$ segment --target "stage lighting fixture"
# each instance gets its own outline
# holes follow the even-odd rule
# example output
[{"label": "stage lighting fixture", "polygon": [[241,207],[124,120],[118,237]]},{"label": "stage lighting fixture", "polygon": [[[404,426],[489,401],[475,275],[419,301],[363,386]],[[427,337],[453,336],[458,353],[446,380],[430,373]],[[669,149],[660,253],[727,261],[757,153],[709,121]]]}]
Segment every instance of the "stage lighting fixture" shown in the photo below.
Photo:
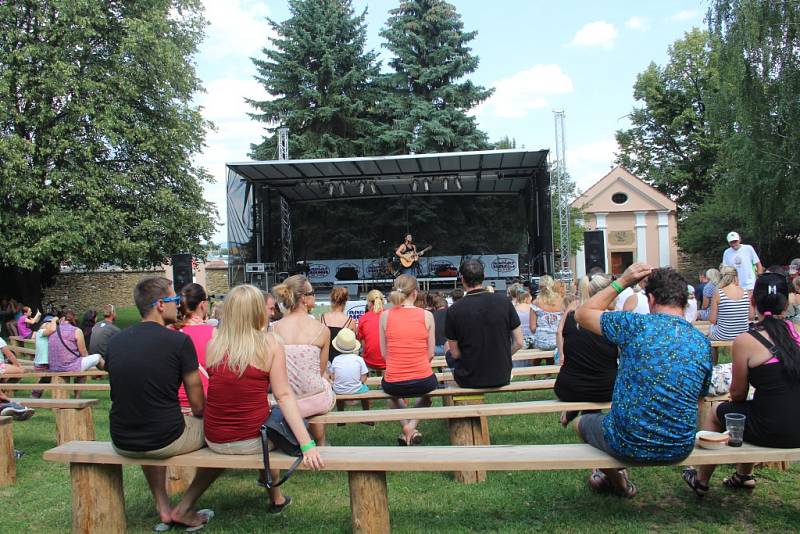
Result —
[{"label": "stage lighting fixture", "polygon": [[365,186],[364,182],[360,182],[359,185],[359,194],[362,195],[364,194]]},{"label": "stage lighting fixture", "polygon": [[457,187],[458,191],[461,191],[462,189],[462,185],[460,177],[456,177],[455,180],[456,189]]},{"label": "stage lighting fixture", "polygon": [[448,182],[449,182],[447,178],[444,178],[443,183],[443,187],[444,191],[448,191]]},{"label": "stage lighting fixture", "polygon": [[412,192],[416,193],[418,189],[418,184],[416,180],[412,180],[411,186]]},{"label": "stage lighting fixture", "polygon": [[328,186],[328,192],[329,196],[333,197],[334,195],[334,187],[333,183],[329,183]]},{"label": "stage lighting fixture", "polygon": [[377,193],[376,184],[373,182],[370,183],[370,188],[371,192],[373,195]]},{"label": "stage lighting fixture", "polygon": [[341,196],[344,196],[345,192],[345,187],[344,183],[340,183],[339,186],[339,192]]},{"label": "stage lighting fixture", "polygon": [[430,188],[430,180],[426,178],[425,180],[424,178],[423,184],[425,192],[429,192]]}]

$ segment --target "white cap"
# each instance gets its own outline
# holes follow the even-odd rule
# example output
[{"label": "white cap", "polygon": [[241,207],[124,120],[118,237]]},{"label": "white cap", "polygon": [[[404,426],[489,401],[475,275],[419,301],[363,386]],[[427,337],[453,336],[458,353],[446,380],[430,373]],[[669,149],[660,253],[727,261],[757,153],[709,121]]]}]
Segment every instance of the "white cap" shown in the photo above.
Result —
[{"label": "white cap", "polygon": [[738,233],[734,231],[731,232],[727,234],[727,242],[738,241],[740,241],[740,237]]}]

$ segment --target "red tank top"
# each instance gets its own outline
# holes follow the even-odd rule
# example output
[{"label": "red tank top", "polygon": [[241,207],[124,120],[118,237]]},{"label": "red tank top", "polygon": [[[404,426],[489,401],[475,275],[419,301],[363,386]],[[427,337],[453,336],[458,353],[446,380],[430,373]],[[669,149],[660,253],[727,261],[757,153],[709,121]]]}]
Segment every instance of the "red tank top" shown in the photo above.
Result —
[{"label": "red tank top", "polygon": [[365,362],[370,368],[382,369],[386,369],[386,363],[381,353],[380,344],[380,334],[379,330],[380,322],[380,315],[368,310],[359,318],[358,327],[358,339],[364,342],[364,350],[363,354]]},{"label": "red tank top", "polygon": [[269,374],[252,366],[248,366],[241,378],[224,363],[209,369],[210,377],[204,417],[205,438],[214,443],[227,443],[255,438],[259,436],[259,429],[269,415],[269,405],[267,393],[269,386]]},{"label": "red tank top", "polygon": [[388,310],[385,335],[386,339],[386,371],[384,377],[387,382],[400,382],[421,379],[431,376],[432,370],[428,355],[428,330],[425,323],[425,309],[413,307],[408,308],[400,307],[395,307]]}]

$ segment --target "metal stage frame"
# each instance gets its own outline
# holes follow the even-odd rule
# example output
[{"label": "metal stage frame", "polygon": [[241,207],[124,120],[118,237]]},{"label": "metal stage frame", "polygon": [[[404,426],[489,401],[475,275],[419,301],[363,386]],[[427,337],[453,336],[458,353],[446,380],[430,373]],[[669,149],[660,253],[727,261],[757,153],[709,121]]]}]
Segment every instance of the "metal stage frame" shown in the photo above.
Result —
[{"label": "metal stage frame", "polygon": [[[482,151],[374,157],[297,160],[286,159],[227,163],[227,208],[229,259],[228,275],[231,286],[247,281],[245,270],[246,264],[278,262],[278,271],[291,271],[293,254],[291,238],[291,206],[298,203],[391,197],[440,196],[489,196],[516,195],[524,197],[526,212],[527,253],[520,256],[520,264],[524,258],[528,270],[521,274],[523,278],[554,273],[553,232],[551,217],[551,173],[548,161],[549,150],[510,149]],[[266,245],[272,232],[268,222],[269,197],[278,194],[280,199],[281,243],[280,254],[273,254]],[[282,135],[280,156],[285,159],[288,154],[288,139]]]}]

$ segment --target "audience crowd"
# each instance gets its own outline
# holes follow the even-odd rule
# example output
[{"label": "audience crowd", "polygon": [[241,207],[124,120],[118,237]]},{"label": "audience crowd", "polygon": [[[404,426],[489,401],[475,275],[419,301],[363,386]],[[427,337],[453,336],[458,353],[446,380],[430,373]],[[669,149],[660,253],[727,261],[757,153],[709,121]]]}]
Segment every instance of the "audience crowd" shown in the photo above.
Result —
[{"label": "audience crowd", "polygon": [[[745,442],[771,447],[800,448],[800,431],[790,422],[800,415],[800,258],[791,262],[787,272],[777,266],[764,270],[754,249],[732,231],[720,267],[703,270],[694,288],[675,270],[634,263],[617,277],[596,270],[580,280],[576,290],[549,276],[540,277],[536,292],[523,283],[510,284],[504,296],[485,283],[482,263],[466,259],[458,269],[461,288],[448,294],[422,291],[412,274],[397,275],[388,299],[377,288],[366,295],[366,308],[359,316],[347,308],[350,296],[346,287],[335,287],[330,294],[330,309],[315,318],[316,290],[305,276],[295,274],[265,293],[250,285],[235,286],[212,310],[204,287],[191,283],[176,294],[170,280],[155,277],[141,280],[132,294],[142,321],[123,330],[118,329],[114,305],[87,311],[80,326],[73,310],[46,317],[13,299],[0,299],[0,310],[7,335],[36,339],[33,370],[78,371],[107,368],[111,387],[110,434],[116,452],[134,458],[165,458],[207,447],[220,454],[259,454],[268,444],[259,429],[275,416],[285,421],[299,444],[305,466],[316,470],[325,466],[316,446],[328,444],[323,424],[305,424],[304,419],[333,410],[337,395],[366,393],[369,374],[379,376],[391,408],[430,407],[429,393],[441,386],[430,364],[434,356],[444,356],[458,387],[491,388],[510,384],[513,367],[531,363],[511,361],[518,349],[554,351],[560,370],[553,390],[560,401],[613,402],[609,411],[562,412],[561,425],[572,425],[580,440],[632,466],[681,462],[694,450],[699,401],[710,392],[719,373],[728,373],[730,399],[709,410],[700,427],[721,432],[728,414],[745,415]],[[195,510],[197,500],[222,471],[200,468],[180,501],[173,507],[166,492],[166,468],[145,465],[143,472],[153,495],[161,532],[176,525],[199,529],[213,517],[213,510]],[[627,469],[594,469],[587,481],[592,490],[629,498],[638,492]],[[684,469],[682,478],[699,497],[707,493],[715,465]],[[276,471],[258,476],[258,483],[269,489],[271,513],[279,513],[293,501],[271,482],[281,475]],[[23,376],[25,369],[0,337],[0,379]],[[397,444],[411,447],[424,441],[416,419],[401,420]],[[754,489],[753,465],[740,465],[723,483],[729,488]],[[732,341],[732,364],[716,367],[710,341]],[[0,394],[0,414],[25,419],[34,413]],[[707,335],[693,324],[698,319],[710,323]],[[277,404],[270,407],[268,390]]]}]

